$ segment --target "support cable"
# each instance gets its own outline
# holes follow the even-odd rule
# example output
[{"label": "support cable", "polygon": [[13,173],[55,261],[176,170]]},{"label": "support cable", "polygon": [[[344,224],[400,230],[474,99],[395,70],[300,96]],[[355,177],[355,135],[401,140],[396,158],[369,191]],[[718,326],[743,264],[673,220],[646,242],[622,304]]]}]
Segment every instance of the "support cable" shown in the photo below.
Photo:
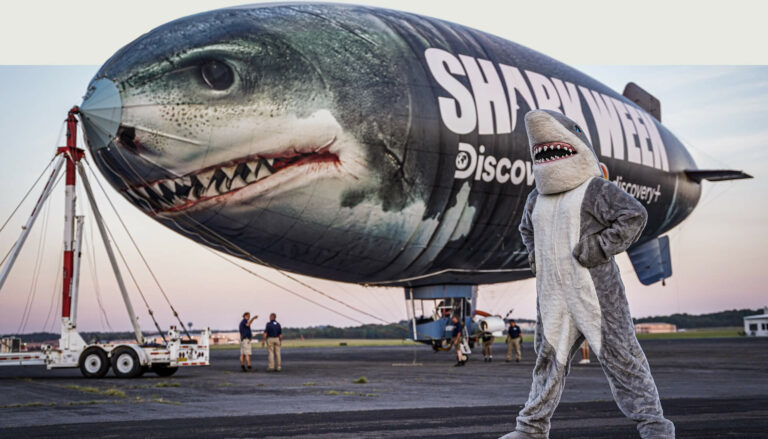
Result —
[{"label": "support cable", "polygon": [[[209,237],[213,237],[226,247],[239,253],[243,258],[272,269],[283,276],[323,296],[352,310],[382,322],[387,325],[392,325],[406,329],[408,328],[395,322],[389,322],[368,312],[364,311],[311,286],[289,274],[279,269],[242,249],[238,246],[205,226],[187,215],[183,213],[185,217],[189,218],[199,226],[205,229]],[[257,275],[253,272],[235,264],[244,270],[277,286],[274,282],[267,280],[264,276]],[[366,324],[358,319],[351,319],[361,324]],[[290,291],[284,287],[279,286],[285,290]],[[333,311],[338,314],[342,314],[341,313]]]},{"label": "support cable", "polygon": [[[0,228],[0,234],[4,229],[8,223],[18,210],[34,188],[40,180],[46,173],[55,160],[57,156],[55,153],[54,155],[38,177],[31,186],[25,195]],[[58,141],[62,134],[66,123],[62,122],[58,135],[56,139],[56,144],[58,144]],[[7,257],[7,254],[0,263],[1,266]]]},{"label": "support cable", "polygon": [[97,303],[100,309],[103,322],[109,331],[113,331],[104,307],[103,304],[97,270],[95,268],[96,264],[95,245],[94,233],[93,232],[94,228],[89,221],[88,225],[90,236],[85,254],[88,261],[93,285],[97,300]]},{"label": "support cable", "polygon": [[[357,294],[345,288],[344,288],[343,284],[340,283],[334,286],[334,287],[340,291],[345,293],[347,300],[354,299],[358,305],[367,306],[371,306],[370,302],[365,300],[369,297],[365,294]],[[378,309],[386,314],[387,314],[391,311],[387,308],[382,300],[376,293],[371,295],[376,302],[378,303]],[[373,304],[374,309],[376,309],[377,305]]]},{"label": "support cable", "polygon": [[[17,334],[19,334],[25,329],[33,304],[39,278],[42,261],[42,254],[44,251],[45,245],[45,236],[50,216],[50,202],[43,207],[45,211],[42,228],[40,231],[40,235],[33,273],[33,278],[28,295],[25,307]],[[63,177],[61,174],[53,183],[50,190],[53,191]]]},{"label": "support cable", "polygon": [[[283,276],[323,296],[348,308],[386,324],[392,324],[379,317],[355,307],[335,298],[330,295],[311,286],[306,283],[251,254],[242,249],[238,246],[210,229],[184,212],[180,212],[181,216],[185,217],[190,222],[202,229],[201,234],[205,235],[209,238],[213,238],[213,241],[235,253],[241,255],[241,258],[263,265],[276,271]],[[278,287],[306,300],[319,305],[318,303],[284,287],[278,285],[272,281],[227,259],[224,259],[229,262],[254,275]],[[139,180],[147,186],[148,183],[141,174],[137,172],[131,164],[129,160],[124,160],[128,167]],[[333,310],[334,313],[342,315],[361,324],[365,324],[359,320],[351,318],[337,311]],[[117,151],[122,157],[122,152],[118,147]],[[395,326],[407,328],[394,322]],[[331,310],[329,307],[321,306],[325,309]],[[178,226],[178,221],[174,221]],[[218,257],[223,257],[215,253]]]},{"label": "support cable", "polygon": [[136,242],[103,186],[101,182],[93,171],[88,162],[86,160],[86,164],[94,179],[98,185],[113,211],[140,257],[153,279],[172,312],[189,339],[192,338],[188,330],[184,324],[160,283],[157,277],[144,256]]},{"label": "support cable", "polygon": [[129,266],[125,257],[108,226],[104,224],[107,233],[117,251],[137,290],[144,303],[148,313],[154,324],[158,332],[165,342],[168,343],[157,321],[154,316],[154,313],[150,306],[133,273]]},{"label": "support cable", "polygon": [[[241,255],[241,258],[255,262],[273,269],[283,276],[288,278],[320,294],[353,310],[369,316],[388,324],[385,320],[366,312],[353,307],[287,274],[281,270],[252,255],[230,241],[210,229],[184,212],[180,212],[181,216],[187,219],[187,222],[202,230],[198,232],[204,235],[213,241],[235,253]],[[317,303],[293,291],[279,285],[245,268],[235,264],[242,269],[276,286],[315,304]],[[128,167],[140,181],[146,185],[148,183],[133,167],[127,159],[125,161]],[[350,318],[352,320],[361,324],[365,324],[358,319]],[[334,313],[349,317],[337,311],[333,311]],[[184,228],[177,219],[174,222]],[[331,310],[330,308],[323,306],[324,309]],[[119,148],[117,153],[122,154]],[[234,264],[232,261],[226,260],[230,262]]]},{"label": "support cable", "polygon": [[283,290],[308,302],[341,316],[360,324],[363,326],[364,322],[340,312],[304,296],[298,293],[280,285],[273,281],[229,259],[209,248],[205,247],[205,250],[248,273]]},{"label": "support cable", "polygon": [[[192,219],[198,226],[204,228],[207,232],[208,236],[217,239],[223,245],[230,250],[240,254],[243,259],[249,260],[258,264],[263,265],[274,270],[281,275],[339,304],[359,313],[373,318],[386,324],[390,323],[383,319],[349,304],[309,285],[304,282],[249,253],[227,239],[212,231],[202,224]],[[356,319],[357,322],[364,323]],[[185,217],[191,218],[184,214]]]},{"label": "support cable", "polygon": [[[61,277],[63,274],[63,270],[57,270],[57,275],[55,281],[53,285],[53,289],[49,306],[49,310],[46,316],[45,322],[42,327],[42,331],[45,332],[52,314],[53,314],[54,305],[57,301],[58,293],[58,287],[61,281]],[[63,251],[63,242],[60,250],[58,259],[56,267],[62,267]],[[55,322],[55,317],[54,317],[53,321]]]},{"label": "support cable", "polygon": [[[217,252],[207,247],[204,247],[205,250],[233,265],[250,274],[275,286],[310,303],[319,306],[324,309],[353,321],[362,325],[366,323],[357,319],[335,310],[320,303],[306,297],[298,293],[280,285],[273,281],[229,259]],[[387,325],[391,325],[403,329],[409,330],[411,329],[396,322],[393,323],[385,322]]]},{"label": "support cable", "polygon": [[6,220],[0,228],[0,234],[18,210],[32,191],[37,184],[46,173],[49,168],[56,158],[55,154],[50,161],[46,166],[41,173],[30,187],[19,203],[14,209]]},{"label": "support cable", "polygon": [[[30,187],[22,199],[9,216],[0,228],[0,234],[8,224],[13,217],[29,195],[40,180],[46,173],[56,158],[56,154],[54,156],[35,181]],[[0,267],[4,264],[6,260],[13,250],[13,246],[6,254],[0,262]]]},{"label": "support cable", "polygon": [[[62,294],[55,294],[56,300],[55,306],[54,307],[54,311],[60,309],[60,307],[62,299]],[[51,327],[50,331],[55,333],[56,329],[56,320],[55,315],[54,313],[54,318],[51,319]],[[60,282],[62,279],[63,273],[58,278]],[[63,258],[63,253],[62,255],[62,260]]]},{"label": "support cable", "polygon": [[[88,263],[92,284],[97,302],[100,311],[99,318],[102,329],[107,328],[110,332],[113,331],[105,310],[103,304],[99,282],[96,267],[95,243],[93,222],[86,221],[84,227],[87,227],[88,231],[84,231],[82,239],[85,246],[81,246],[81,254],[85,254],[85,259]],[[82,198],[82,185],[77,185],[78,198]],[[86,202],[84,209],[90,209],[90,204]],[[95,213],[91,212],[92,217],[95,219]],[[90,233],[90,237],[86,236]],[[81,269],[82,272],[82,264]]]},{"label": "support cable", "polygon": [[26,327],[32,308],[37,289],[45,246],[46,241],[45,237],[50,216],[50,202],[45,207],[45,211],[42,226],[40,230],[40,234],[35,258],[35,262],[31,281],[27,296],[27,299],[20,324],[17,330],[17,334],[21,334]]}]

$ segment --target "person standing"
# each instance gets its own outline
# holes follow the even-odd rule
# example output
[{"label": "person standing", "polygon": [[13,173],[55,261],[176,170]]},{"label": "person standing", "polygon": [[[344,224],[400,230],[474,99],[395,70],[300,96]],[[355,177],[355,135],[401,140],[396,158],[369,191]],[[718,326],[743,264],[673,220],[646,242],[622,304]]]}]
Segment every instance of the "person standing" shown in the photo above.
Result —
[{"label": "person standing", "polygon": [[468,358],[462,353],[462,347],[461,345],[464,326],[464,322],[460,321],[458,316],[454,315],[452,318],[453,327],[452,336],[452,345],[455,346],[456,351],[457,355],[457,362],[454,367],[464,366]]},{"label": "person standing", "polygon": [[239,326],[240,340],[240,362],[242,371],[246,372],[251,369],[251,358],[252,350],[251,346],[252,338],[252,331],[250,327],[254,320],[258,318],[258,314],[251,317],[249,312],[245,312]]},{"label": "person standing", "polygon": [[484,362],[492,362],[492,346],[495,340],[495,338],[491,332],[487,331],[487,322],[482,322],[482,333],[481,337],[482,343],[482,353],[484,357]]},{"label": "person standing", "polygon": [[281,371],[281,353],[280,351],[282,339],[282,332],[280,324],[276,320],[276,313],[271,313],[263,335],[262,344],[262,348],[266,342],[268,353],[268,367],[267,371],[273,371],[277,372]]},{"label": "person standing", "polygon": [[514,320],[510,320],[506,338],[507,348],[507,355],[506,362],[512,362],[512,355],[513,349],[515,352],[515,356],[516,362],[520,362],[521,356],[521,347],[522,339],[521,330],[519,326],[517,326]]},{"label": "person standing", "polygon": [[582,359],[577,363],[581,365],[587,364],[590,364],[590,354],[589,345],[587,341],[586,342],[586,338],[581,345],[581,351]]}]

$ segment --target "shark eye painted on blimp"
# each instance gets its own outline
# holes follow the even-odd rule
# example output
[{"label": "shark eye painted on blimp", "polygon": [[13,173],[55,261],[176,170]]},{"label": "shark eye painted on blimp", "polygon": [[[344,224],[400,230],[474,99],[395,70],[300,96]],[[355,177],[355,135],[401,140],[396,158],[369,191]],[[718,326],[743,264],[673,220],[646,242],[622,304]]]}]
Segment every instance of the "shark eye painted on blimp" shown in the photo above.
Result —
[{"label": "shark eye painted on blimp", "polygon": [[205,84],[213,90],[222,91],[231,87],[234,82],[234,72],[230,66],[222,62],[215,60],[208,60],[200,65],[200,74]]},{"label": "shark eye painted on blimp", "polygon": [[573,128],[575,132],[580,133],[582,132],[581,128],[577,125],[573,125]]}]

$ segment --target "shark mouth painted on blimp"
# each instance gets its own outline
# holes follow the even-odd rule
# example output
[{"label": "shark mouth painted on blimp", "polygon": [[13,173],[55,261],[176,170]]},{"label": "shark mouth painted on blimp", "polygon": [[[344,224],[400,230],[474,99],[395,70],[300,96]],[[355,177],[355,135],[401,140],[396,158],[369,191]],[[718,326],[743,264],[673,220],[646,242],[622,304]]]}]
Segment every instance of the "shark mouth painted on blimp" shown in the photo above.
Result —
[{"label": "shark mouth painted on blimp", "polygon": [[[279,151],[270,151],[234,159],[194,171],[179,177],[158,180],[128,187],[123,191],[138,204],[146,204],[150,213],[163,216],[206,209],[220,203],[235,204],[260,197],[275,196],[288,190],[307,185],[320,178],[351,176],[357,178],[345,170],[340,157],[344,154],[339,151],[337,137],[333,138],[315,148],[301,147],[289,147]],[[140,142],[131,139],[129,143],[126,136],[118,136],[117,140],[123,147],[130,143],[130,149],[141,149]]]},{"label": "shark mouth painted on blimp", "polygon": [[573,156],[577,153],[576,149],[570,144],[563,142],[547,142],[545,143],[537,144],[532,149],[535,164],[545,164],[550,163]]}]

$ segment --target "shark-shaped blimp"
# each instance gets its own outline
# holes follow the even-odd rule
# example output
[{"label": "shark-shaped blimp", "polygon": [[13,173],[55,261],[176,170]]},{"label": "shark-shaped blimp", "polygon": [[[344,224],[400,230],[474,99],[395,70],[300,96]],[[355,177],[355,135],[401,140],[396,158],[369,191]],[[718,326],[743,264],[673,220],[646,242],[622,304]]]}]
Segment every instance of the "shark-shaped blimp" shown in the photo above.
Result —
[{"label": "shark-shaped blimp", "polygon": [[[639,200],[649,212],[649,222],[638,245],[652,241],[688,216],[699,199],[701,178],[726,178],[725,174],[700,172],[682,144],[661,124],[659,102],[632,83],[622,96],[577,70],[518,44],[460,25],[403,12],[353,5],[288,3],[234,7],[189,16],[158,27],[119,50],[96,73],[80,107],[88,147],[98,168],[119,193],[148,215],[184,236],[223,252],[275,268],[332,280],[387,286],[494,283],[532,276],[518,230],[523,207],[535,181],[522,117],[532,108],[559,111],[581,125],[597,151],[603,174]],[[563,151],[541,151],[536,160],[555,160]]]}]

